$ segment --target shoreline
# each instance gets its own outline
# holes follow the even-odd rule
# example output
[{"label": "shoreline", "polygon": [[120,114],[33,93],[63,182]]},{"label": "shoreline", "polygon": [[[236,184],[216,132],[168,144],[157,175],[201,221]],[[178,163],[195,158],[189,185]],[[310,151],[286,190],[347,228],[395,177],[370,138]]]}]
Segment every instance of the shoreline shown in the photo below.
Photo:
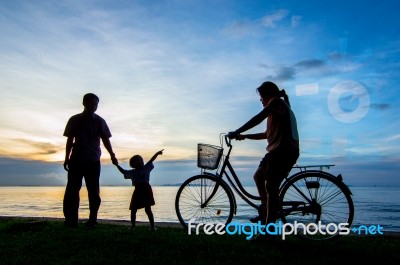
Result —
[{"label": "shoreline", "polygon": [[[49,221],[60,222],[64,222],[64,218],[48,217],[40,217],[18,216],[0,216],[0,220],[25,220],[33,222],[42,222]],[[98,223],[101,224],[119,225],[122,226],[130,226],[131,222],[128,220],[123,220],[101,219],[97,219]],[[180,228],[184,229],[180,223],[164,222],[155,222],[155,226],[157,227],[176,228]],[[149,226],[149,222],[137,221],[136,220],[136,225],[141,226]],[[87,219],[79,219],[78,223],[83,225],[86,220],[87,222]]]},{"label": "shoreline", "polygon": [[[39,223],[48,221],[53,222],[63,222],[65,218],[47,217],[38,217],[16,216],[0,216],[0,220],[27,220],[28,223]],[[122,220],[102,219],[98,219],[98,223],[101,224],[116,225],[129,227],[132,223],[128,220]],[[363,237],[378,237],[399,238],[400,236],[400,232],[394,231],[384,231],[383,235],[361,235],[351,234],[348,236]],[[158,227],[169,228],[184,229],[180,223],[166,222],[155,222],[155,226]],[[149,226],[149,222],[136,221],[136,226]],[[77,222],[81,225],[84,225],[84,223],[88,219],[81,219]]]}]

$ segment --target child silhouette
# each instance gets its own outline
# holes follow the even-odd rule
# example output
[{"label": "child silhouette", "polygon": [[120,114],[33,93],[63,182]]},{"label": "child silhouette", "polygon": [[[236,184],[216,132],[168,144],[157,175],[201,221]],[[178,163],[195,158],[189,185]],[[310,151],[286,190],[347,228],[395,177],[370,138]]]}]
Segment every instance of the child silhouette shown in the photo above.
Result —
[{"label": "child silhouette", "polygon": [[156,229],[154,225],[154,218],[153,214],[151,210],[151,206],[155,205],[152,189],[149,183],[150,173],[154,167],[153,163],[158,155],[163,155],[163,149],[154,154],[152,158],[145,164],[144,163],[143,158],[139,155],[135,155],[131,158],[129,163],[132,168],[131,170],[126,170],[119,166],[117,160],[114,164],[124,176],[125,179],[132,179],[132,184],[135,188],[134,192],[133,192],[129,209],[131,210],[131,220],[132,228],[135,228],[136,217],[136,213],[138,209],[145,208],[145,211],[149,219],[151,230],[155,231]]}]

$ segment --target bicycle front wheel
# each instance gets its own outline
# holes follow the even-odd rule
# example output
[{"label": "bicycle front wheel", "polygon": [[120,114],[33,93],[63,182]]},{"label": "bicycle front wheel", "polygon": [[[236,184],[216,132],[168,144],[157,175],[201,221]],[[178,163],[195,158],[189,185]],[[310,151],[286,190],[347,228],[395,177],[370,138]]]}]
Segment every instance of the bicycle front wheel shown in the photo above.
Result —
[{"label": "bicycle front wheel", "polygon": [[341,230],[349,228],[352,222],[354,214],[354,207],[350,192],[346,185],[339,179],[325,172],[315,171],[303,173],[293,177],[283,186],[280,193],[281,211],[281,216],[284,223],[298,224],[296,232],[303,237],[316,240],[323,240],[335,238],[340,235]]},{"label": "bicycle front wheel", "polygon": [[179,189],[176,196],[175,205],[177,216],[181,224],[182,224],[186,229],[190,220],[194,224],[204,223],[202,224],[211,223],[215,224],[220,223],[227,224],[232,221],[234,210],[234,199],[230,189],[225,182],[211,175],[199,175],[190,178],[183,183]]}]

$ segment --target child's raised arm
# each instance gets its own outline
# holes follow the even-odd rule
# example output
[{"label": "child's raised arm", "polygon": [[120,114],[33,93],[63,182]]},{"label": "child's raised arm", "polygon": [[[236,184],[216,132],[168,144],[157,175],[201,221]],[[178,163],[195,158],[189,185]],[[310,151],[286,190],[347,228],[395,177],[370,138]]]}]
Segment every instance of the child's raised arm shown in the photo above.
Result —
[{"label": "child's raised arm", "polygon": [[158,156],[158,155],[162,155],[164,150],[164,149],[161,150],[155,153],[151,159],[150,159],[148,163],[153,163]]}]

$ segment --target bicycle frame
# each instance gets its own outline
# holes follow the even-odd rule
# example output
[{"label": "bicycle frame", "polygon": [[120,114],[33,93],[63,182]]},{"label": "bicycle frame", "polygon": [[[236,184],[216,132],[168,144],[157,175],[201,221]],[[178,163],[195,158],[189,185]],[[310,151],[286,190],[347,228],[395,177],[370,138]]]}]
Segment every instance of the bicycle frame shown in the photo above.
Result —
[{"label": "bicycle frame", "polygon": [[[227,176],[226,177],[230,185],[237,194],[248,204],[254,208],[258,210],[258,205],[249,200],[251,199],[260,201],[262,199],[259,197],[251,194],[245,190],[233,168],[229,160],[232,149],[233,146],[229,143],[226,136],[224,136],[226,142],[229,149],[226,155],[224,160],[220,171],[215,174],[213,174],[203,171],[202,174],[216,176],[219,181],[222,181],[223,176]],[[205,206],[212,198],[215,194],[218,189],[218,183],[214,190],[206,201],[201,205]],[[229,176],[228,172],[230,173]]]},{"label": "bicycle frame", "polygon": [[[246,190],[241,183],[234,169],[229,160],[230,156],[233,147],[226,135],[225,137],[224,135],[226,144],[229,148],[224,160],[220,171],[215,174],[210,173],[203,171],[202,173],[206,175],[217,176],[218,181],[222,181],[224,175],[228,181],[230,185],[227,185],[231,188],[231,192],[233,195],[232,189],[249,205],[256,209],[258,209],[259,206],[250,200],[255,200],[260,201],[261,197],[253,195],[246,191]],[[282,188],[291,178],[303,173],[308,172],[316,172],[321,173],[323,168],[329,168],[335,165],[327,164],[329,165],[322,165],[300,166],[295,166],[292,168],[296,168],[301,171],[291,176],[286,176],[282,182],[280,188]],[[202,207],[205,207],[215,194],[219,186],[217,181],[217,184],[209,197],[202,205]],[[290,202],[287,204],[292,206],[298,210],[303,210],[297,202]],[[313,202],[296,187],[294,187],[302,196],[306,200],[311,204]],[[316,168],[320,168],[320,171],[314,170],[307,170],[307,168]],[[341,174],[337,177],[341,178]]]}]

